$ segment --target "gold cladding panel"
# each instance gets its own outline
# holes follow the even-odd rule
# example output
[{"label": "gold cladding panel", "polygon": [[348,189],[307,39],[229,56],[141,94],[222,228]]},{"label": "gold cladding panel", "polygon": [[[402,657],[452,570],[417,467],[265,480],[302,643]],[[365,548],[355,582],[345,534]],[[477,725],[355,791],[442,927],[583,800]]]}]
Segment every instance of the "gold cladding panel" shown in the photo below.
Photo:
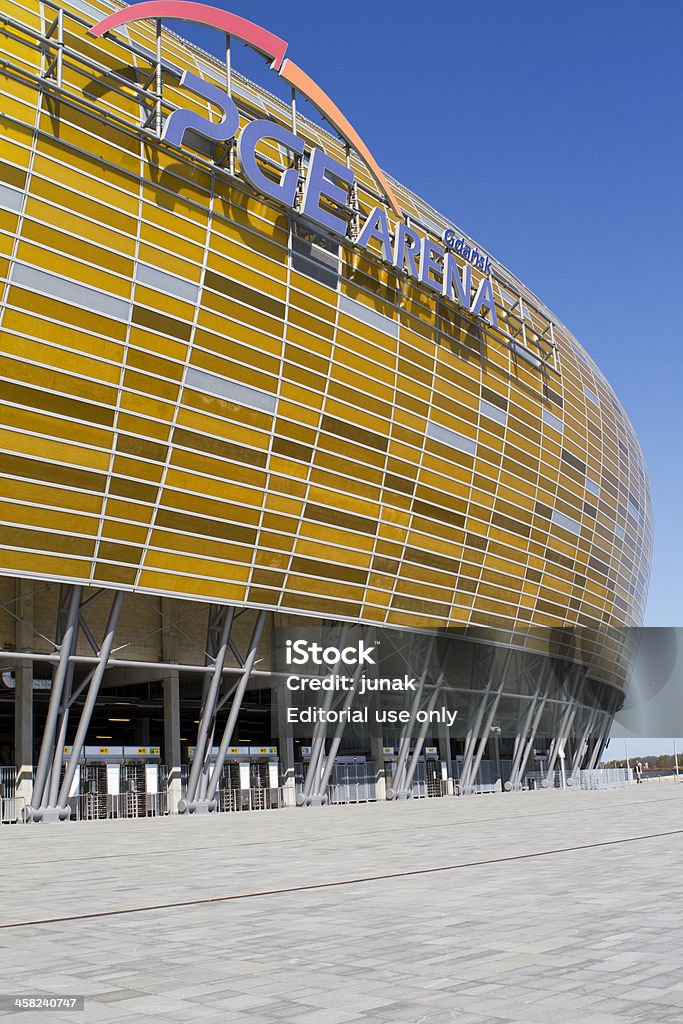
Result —
[{"label": "gold cladding panel", "polygon": [[[50,111],[33,81],[0,74],[3,99],[0,183],[26,196],[20,211],[0,208],[0,276],[8,283],[1,315],[0,571],[72,579],[189,597],[413,627],[498,625],[525,631],[536,626],[619,627],[640,621],[652,547],[650,505],[643,460],[631,427],[605,382],[563,327],[555,329],[558,373],[542,373],[513,357],[498,331],[482,332],[482,323],[441,308],[433,293],[400,279],[360,252],[344,253],[339,291],[291,261],[288,218],[267,202],[210,171],[206,158],[139,140],[135,97],[104,94],[99,105],[112,113],[111,124],[82,100],[88,79],[68,63],[63,88],[75,99]],[[114,68],[125,52],[114,40],[95,42],[67,16],[69,47]],[[35,70],[44,65],[29,41],[4,34],[1,41],[10,64]],[[195,70],[194,60],[177,39],[163,38],[171,63]],[[595,659],[603,679],[619,681],[620,647],[615,640],[614,658]],[[37,28],[40,14],[12,2],[9,15]],[[145,24],[131,27],[131,38],[153,49],[152,30]],[[429,420],[454,433],[452,446],[430,435]],[[175,79],[167,75],[167,97],[181,102]],[[397,187],[404,208],[411,212],[415,200]]]}]

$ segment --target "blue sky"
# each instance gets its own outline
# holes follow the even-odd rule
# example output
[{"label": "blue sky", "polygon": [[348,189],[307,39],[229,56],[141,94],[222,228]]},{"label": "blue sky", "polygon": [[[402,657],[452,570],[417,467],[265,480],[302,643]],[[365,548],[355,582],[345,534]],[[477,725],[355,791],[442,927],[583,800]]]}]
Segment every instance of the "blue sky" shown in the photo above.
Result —
[{"label": "blue sky", "polygon": [[[402,2],[308,0],[285,4],[271,0],[213,0],[213,4],[254,21],[288,41],[288,56],[324,88],[362,136],[380,165],[447,215],[518,275],[580,339],[609,379],[630,416],[643,447],[652,484],[655,513],[655,556],[646,621],[649,626],[683,626],[683,547],[679,538],[683,508],[683,361],[680,354],[683,318],[682,199],[683,167],[681,41],[683,37],[683,4],[678,0],[661,0],[649,8],[632,0],[575,0],[571,5],[539,0]],[[277,89],[277,80],[252,53],[237,44],[233,56],[235,67]],[[215,33],[187,25],[173,26],[205,48],[221,54],[222,39]],[[631,757],[670,751],[670,740],[628,740]],[[623,756],[624,740],[614,739],[606,756]]]},{"label": "blue sky", "polygon": [[[579,0],[570,4],[525,0],[419,3],[348,0],[344,3],[214,0],[214,4],[254,21],[289,41],[288,56],[322,85],[360,133],[381,165],[465,229],[531,287],[585,345],[614,387],[631,418],[644,449],[653,489],[656,524],[655,559],[647,616],[649,625],[683,625],[683,559],[679,521],[683,507],[682,461],[683,417],[681,339],[683,316],[680,239],[683,232],[680,40],[683,36],[683,6],[679,0],[661,0],[649,8],[632,0]],[[218,34],[184,25],[182,31],[205,48],[221,52]],[[233,54],[236,68],[253,75],[257,59],[238,44]],[[275,88],[275,75],[260,79]]]}]

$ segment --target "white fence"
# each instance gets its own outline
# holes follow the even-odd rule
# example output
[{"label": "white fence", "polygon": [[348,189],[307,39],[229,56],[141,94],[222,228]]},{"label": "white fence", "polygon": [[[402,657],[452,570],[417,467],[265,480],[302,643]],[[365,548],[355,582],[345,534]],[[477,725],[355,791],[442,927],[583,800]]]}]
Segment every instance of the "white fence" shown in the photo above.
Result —
[{"label": "white fence", "polygon": [[[624,768],[613,768],[611,769],[603,769],[583,770],[579,771],[573,784],[583,790],[599,790],[623,788],[634,781],[632,770]],[[568,777],[567,784],[572,783],[572,779]]]}]

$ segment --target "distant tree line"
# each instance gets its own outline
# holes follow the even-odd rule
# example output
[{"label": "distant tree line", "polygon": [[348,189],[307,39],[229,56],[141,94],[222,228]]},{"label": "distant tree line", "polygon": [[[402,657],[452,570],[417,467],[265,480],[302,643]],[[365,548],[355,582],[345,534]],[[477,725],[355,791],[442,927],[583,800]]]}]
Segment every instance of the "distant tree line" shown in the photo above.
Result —
[{"label": "distant tree line", "polygon": [[[648,770],[661,769],[675,769],[675,760],[673,754],[665,754],[663,755],[653,755],[638,757],[630,756],[629,761],[632,767],[636,761],[640,761],[644,767],[647,763]],[[626,763],[626,759],[622,757],[602,763],[603,767],[610,768],[625,767]],[[683,755],[678,755],[679,770],[683,771]]]}]

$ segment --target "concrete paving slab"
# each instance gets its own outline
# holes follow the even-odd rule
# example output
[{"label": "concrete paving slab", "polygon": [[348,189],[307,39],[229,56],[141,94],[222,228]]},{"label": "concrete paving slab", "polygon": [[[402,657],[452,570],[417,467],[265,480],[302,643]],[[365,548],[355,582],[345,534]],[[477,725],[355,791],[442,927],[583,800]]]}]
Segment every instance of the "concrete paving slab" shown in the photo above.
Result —
[{"label": "concrete paving slab", "polygon": [[683,885],[683,786],[663,783],[618,791],[536,793],[202,817],[2,827],[0,837],[3,853],[0,912],[0,992],[22,994],[34,991],[86,995],[86,1012],[69,1014],[22,1013],[23,1024],[158,1021],[235,1024],[384,1024],[542,1024],[675,1024],[683,1021],[683,999],[677,947],[660,936],[677,933]]}]

